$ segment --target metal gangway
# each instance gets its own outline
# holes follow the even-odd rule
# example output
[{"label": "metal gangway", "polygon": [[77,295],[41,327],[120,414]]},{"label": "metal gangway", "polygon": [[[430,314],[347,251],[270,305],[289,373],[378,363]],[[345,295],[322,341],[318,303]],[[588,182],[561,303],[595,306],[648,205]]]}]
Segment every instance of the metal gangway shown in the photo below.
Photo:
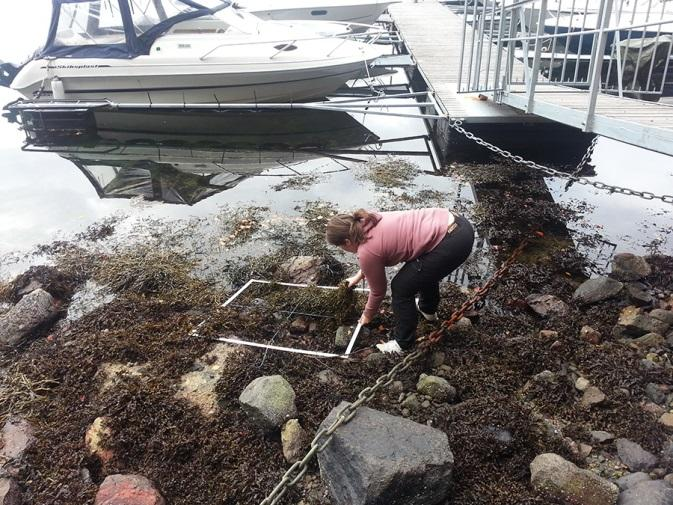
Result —
[{"label": "metal gangway", "polygon": [[673,0],[505,0],[499,3],[492,0],[466,0],[462,8],[462,35],[458,76],[458,93],[477,93],[489,95],[495,102],[591,132],[663,153],[673,154],[673,106],[660,98],[673,87],[671,56],[673,45]]}]

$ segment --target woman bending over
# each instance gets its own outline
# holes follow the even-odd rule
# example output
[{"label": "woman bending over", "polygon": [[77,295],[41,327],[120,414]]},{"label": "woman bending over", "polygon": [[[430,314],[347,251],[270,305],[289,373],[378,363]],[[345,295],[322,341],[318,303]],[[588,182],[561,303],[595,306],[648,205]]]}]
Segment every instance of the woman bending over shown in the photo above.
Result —
[{"label": "woman bending over", "polygon": [[360,323],[367,325],[377,312],[387,290],[387,280],[385,268],[402,262],[406,263],[391,281],[392,301],[395,324],[392,334],[393,339],[386,343],[376,345],[380,351],[388,353],[400,353],[413,347],[416,339],[417,311],[428,321],[437,321],[436,313],[439,302],[439,282],[465,262],[472,250],[474,239],[474,232],[470,223],[463,217],[442,208],[430,208],[401,211],[375,213],[361,209],[352,214],[342,214],[334,216],[328,221],[326,229],[326,240],[331,244],[356,255],[361,269],[356,275],[347,279],[350,288],[364,279],[369,283],[370,293]]}]

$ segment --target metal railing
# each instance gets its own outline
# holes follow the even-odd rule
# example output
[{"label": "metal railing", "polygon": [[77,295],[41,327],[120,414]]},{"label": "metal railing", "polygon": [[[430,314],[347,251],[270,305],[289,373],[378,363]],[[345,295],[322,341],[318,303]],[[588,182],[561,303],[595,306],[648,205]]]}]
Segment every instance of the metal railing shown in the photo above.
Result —
[{"label": "metal railing", "polygon": [[490,0],[474,1],[469,5],[467,0],[462,9],[464,22],[458,88],[460,92],[492,92],[496,95],[513,89],[525,91],[530,110],[540,84],[556,84],[590,91],[586,110],[593,115],[598,93],[604,93],[656,101],[673,83],[673,70],[669,71],[673,46],[673,0]]}]

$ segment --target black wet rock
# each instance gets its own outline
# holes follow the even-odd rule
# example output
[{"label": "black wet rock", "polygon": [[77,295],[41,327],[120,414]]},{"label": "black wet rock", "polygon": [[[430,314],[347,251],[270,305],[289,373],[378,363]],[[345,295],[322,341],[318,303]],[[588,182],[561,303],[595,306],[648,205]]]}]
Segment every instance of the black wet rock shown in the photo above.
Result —
[{"label": "black wet rock", "polygon": [[650,292],[647,287],[643,283],[637,282],[630,282],[626,284],[625,288],[630,302],[637,306],[648,306],[654,303],[655,299]]}]

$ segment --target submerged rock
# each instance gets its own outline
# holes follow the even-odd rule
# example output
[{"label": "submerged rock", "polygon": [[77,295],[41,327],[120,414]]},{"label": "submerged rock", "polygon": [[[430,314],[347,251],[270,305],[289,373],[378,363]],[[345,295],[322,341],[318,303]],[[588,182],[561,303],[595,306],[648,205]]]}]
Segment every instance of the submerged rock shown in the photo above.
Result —
[{"label": "submerged rock", "polygon": [[616,296],[623,288],[624,284],[608,277],[597,277],[599,278],[590,279],[581,284],[575,291],[572,298],[583,304],[590,304],[599,302]]},{"label": "submerged rock", "polygon": [[4,345],[13,346],[17,345],[33,331],[42,325],[47,323],[56,317],[58,310],[58,302],[47,292],[39,288],[24,296],[16,305],[0,317],[0,344]]},{"label": "submerged rock", "polygon": [[644,258],[630,253],[620,253],[613,256],[611,273],[614,278],[625,281],[637,281],[651,274],[651,268]]},{"label": "submerged rock", "polygon": [[107,476],[101,485],[96,495],[94,505],[165,505],[165,500],[155,488],[151,481],[142,476],[130,474],[129,475],[115,474]]},{"label": "submerged rock", "polygon": [[325,258],[317,256],[295,256],[290,258],[279,266],[281,272],[287,277],[290,282],[305,284],[319,284],[325,281],[332,275],[335,270],[344,270],[341,266],[329,261]]},{"label": "submerged rock", "polygon": [[619,490],[617,486],[602,478],[590,471],[581,469],[572,463],[553,453],[545,453],[537,456],[530,465],[531,475],[531,483],[536,490],[546,496],[552,497],[567,505],[614,505],[618,499]]},{"label": "submerged rock", "polygon": [[673,505],[673,488],[668,482],[661,480],[649,480],[640,482],[627,489],[620,494],[617,505]]},{"label": "submerged rock", "polygon": [[75,321],[88,314],[100,307],[109,303],[115,299],[116,295],[110,292],[107,287],[100,285],[93,281],[88,280],[73,296],[69,304],[66,319],[69,321]]},{"label": "submerged rock", "polygon": [[[416,505],[435,505],[446,500],[451,482],[454,459],[449,447],[447,435],[439,430],[362,406],[351,422],[342,426],[335,432],[333,441],[318,456],[321,475],[326,484],[335,505],[380,505],[395,504]],[[343,402],[334,409],[322,423],[321,428],[330,426],[336,416],[347,403]]]},{"label": "submerged rock", "polygon": [[265,429],[272,429],[281,427],[287,420],[295,417],[297,413],[295,402],[295,393],[292,387],[285,378],[279,375],[259,377],[252,381],[240,395],[239,400],[246,414],[251,417],[254,422]]}]

